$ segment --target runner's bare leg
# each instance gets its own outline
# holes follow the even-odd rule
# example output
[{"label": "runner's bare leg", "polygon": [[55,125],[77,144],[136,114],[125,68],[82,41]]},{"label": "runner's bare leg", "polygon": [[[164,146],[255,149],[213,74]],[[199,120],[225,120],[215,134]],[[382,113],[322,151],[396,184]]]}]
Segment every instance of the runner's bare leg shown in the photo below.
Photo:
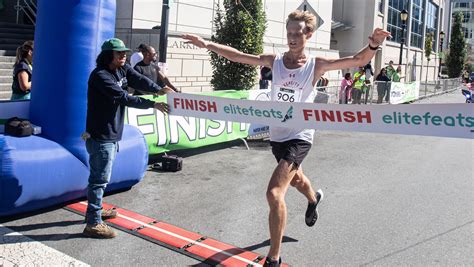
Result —
[{"label": "runner's bare leg", "polygon": [[266,195],[270,210],[269,217],[270,239],[270,250],[267,256],[276,261],[279,258],[283,234],[286,224],[287,213],[285,200],[285,196],[291,181],[295,175],[297,170],[292,163],[285,160],[281,160],[273,173],[268,186]]},{"label": "runner's bare leg", "polygon": [[300,167],[292,180],[290,184],[294,187],[307,198],[308,202],[312,203],[316,202],[316,194],[313,188],[312,187],[310,180],[305,176],[301,167]]}]

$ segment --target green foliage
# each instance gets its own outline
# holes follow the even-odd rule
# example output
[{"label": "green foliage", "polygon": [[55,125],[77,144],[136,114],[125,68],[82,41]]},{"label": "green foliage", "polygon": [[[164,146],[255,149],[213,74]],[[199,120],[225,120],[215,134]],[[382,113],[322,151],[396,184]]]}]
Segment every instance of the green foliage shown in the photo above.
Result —
[{"label": "green foliage", "polygon": [[[263,53],[263,38],[266,27],[266,19],[263,7],[262,0],[242,0],[238,1],[232,0],[223,0],[225,15],[219,5],[219,0],[216,6],[216,15],[214,20],[215,34],[210,38],[214,42],[230,46],[245,53],[252,54],[259,54]],[[253,88],[257,80],[257,67],[233,62],[210,51],[213,76],[211,82],[215,90],[225,90],[229,89],[248,90]]]},{"label": "green foliage", "polygon": [[468,63],[468,64],[465,65],[465,68],[469,73],[474,72],[474,66],[473,65]]},{"label": "green foliage", "polygon": [[432,33],[428,33],[426,36],[425,41],[425,48],[424,46],[425,57],[426,57],[429,62],[430,60],[430,56],[432,52],[433,39],[433,35]]},{"label": "green foliage", "polygon": [[446,64],[448,71],[448,76],[451,78],[456,78],[461,76],[464,66],[466,59],[466,44],[463,31],[462,32],[461,24],[463,17],[462,12],[456,12],[453,17],[454,17],[454,22],[451,31],[451,37],[449,49],[449,53],[446,57]]}]

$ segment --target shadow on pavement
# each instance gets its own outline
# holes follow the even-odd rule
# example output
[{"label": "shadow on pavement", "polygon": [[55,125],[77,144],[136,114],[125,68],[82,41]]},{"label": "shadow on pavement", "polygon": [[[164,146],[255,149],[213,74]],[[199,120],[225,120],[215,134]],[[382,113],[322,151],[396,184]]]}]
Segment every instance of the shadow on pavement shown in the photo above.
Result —
[{"label": "shadow on pavement", "polygon": [[[215,266],[219,264],[229,258],[228,254],[234,255],[238,255],[244,252],[248,251],[252,251],[263,247],[270,246],[270,241],[269,239],[257,244],[242,248],[235,248],[224,250],[211,256],[202,263],[201,263],[193,265],[190,266],[194,267]],[[293,242],[297,242],[299,241],[295,239],[290,237],[284,236],[283,235],[282,243]],[[219,259],[219,262],[217,262],[212,259]]]},{"label": "shadow on pavement", "polygon": [[42,229],[54,227],[65,227],[73,225],[83,224],[85,220],[71,220],[73,221],[68,221],[50,222],[33,224],[17,226],[9,226],[7,227],[11,229],[18,232],[35,230],[40,229]]},{"label": "shadow on pavement", "polygon": [[[40,229],[44,229],[54,227],[66,227],[68,226],[82,224],[84,220],[75,220],[73,221],[67,221],[46,223],[42,223],[26,225],[18,226],[0,226],[0,244],[15,244],[27,242],[44,241],[49,241],[66,240],[78,238],[85,238],[81,233],[66,233],[44,234],[35,235],[25,234],[21,233],[23,231],[27,231]],[[14,232],[19,232],[22,234],[20,235]]]},{"label": "shadow on pavement", "polygon": [[[255,250],[263,247],[270,246],[270,239],[269,239],[257,244],[243,248],[244,250],[249,251],[253,251]],[[282,242],[282,243],[297,242],[299,241],[290,237],[284,236],[283,235]]]}]

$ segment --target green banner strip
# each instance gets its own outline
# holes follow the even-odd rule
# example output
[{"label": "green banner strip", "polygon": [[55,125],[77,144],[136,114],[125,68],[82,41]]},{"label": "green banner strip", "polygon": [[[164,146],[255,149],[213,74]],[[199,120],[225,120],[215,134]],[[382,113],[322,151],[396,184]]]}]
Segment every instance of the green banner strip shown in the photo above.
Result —
[{"label": "green banner strip", "polygon": [[[196,148],[243,138],[248,137],[248,124],[237,122],[226,122],[189,117],[173,116],[165,116],[153,109],[153,113],[146,114],[136,113],[139,111],[127,109],[127,114],[125,124],[131,122],[143,132],[148,146],[149,154],[157,154],[169,151]],[[249,95],[248,91],[225,90],[227,91],[220,91],[200,93],[202,95],[239,99],[248,99]],[[153,96],[143,96],[143,98],[150,99],[159,102],[166,102],[166,96],[161,96],[157,97]]]}]

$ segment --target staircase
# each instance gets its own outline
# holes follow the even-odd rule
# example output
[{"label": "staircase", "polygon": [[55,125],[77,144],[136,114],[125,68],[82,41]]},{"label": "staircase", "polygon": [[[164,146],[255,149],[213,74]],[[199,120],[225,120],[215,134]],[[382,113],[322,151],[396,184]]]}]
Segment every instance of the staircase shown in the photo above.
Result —
[{"label": "staircase", "polygon": [[0,56],[0,101],[3,100],[9,100],[11,96],[11,91],[12,91],[11,87],[12,83],[13,65],[15,61],[15,57],[13,56]]},{"label": "staircase", "polygon": [[13,65],[15,61],[16,48],[21,45],[24,41],[29,40],[34,40],[34,26],[18,24],[6,22],[0,22],[0,100],[10,99],[11,93],[11,86],[13,79]]}]

